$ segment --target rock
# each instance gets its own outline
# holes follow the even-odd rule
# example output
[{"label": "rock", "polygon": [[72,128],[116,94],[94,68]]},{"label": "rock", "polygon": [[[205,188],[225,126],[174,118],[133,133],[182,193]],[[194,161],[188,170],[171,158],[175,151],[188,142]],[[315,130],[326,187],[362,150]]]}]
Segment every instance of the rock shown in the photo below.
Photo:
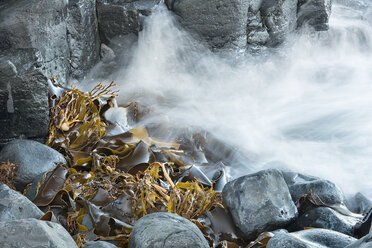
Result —
[{"label": "rock", "polygon": [[99,26],[100,37],[103,42],[110,45],[110,41],[116,37],[123,37],[129,34],[137,34],[142,28],[142,20],[143,16],[148,16],[151,12],[154,7],[161,1],[159,0],[120,0],[122,1],[114,0],[97,0],[97,10]]},{"label": "rock", "polygon": [[15,48],[35,48],[40,51],[45,64],[46,77],[56,76],[61,83],[66,83],[67,77],[69,52],[68,43],[66,35],[66,30],[67,26],[66,21],[67,0],[5,0],[1,2],[0,11],[0,50]]},{"label": "rock", "polygon": [[102,62],[107,63],[114,61],[116,56],[114,52],[111,48],[106,45],[102,43],[101,46],[100,54]]},{"label": "rock", "polygon": [[241,177],[227,183],[222,192],[224,201],[232,215],[235,224],[244,239],[249,240],[255,239],[261,232],[274,230],[285,226],[294,220],[297,215],[297,210],[292,200],[287,186],[280,171],[274,169],[272,170],[266,170],[253,174]]},{"label": "rock", "polygon": [[206,42],[212,48],[245,48],[247,41],[247,35],[246,31],[247,27],[248,8],[254,4],[257,9],[262,0],[233,0],[227,1],[211,0],[207,1],[193,0],[174,0],[172,1],[166,1],[169,8],[173,10],[180,18],[181,25]]},{"label": "rock", "polygon": [[6,161],[8,160],[19,165],[16,170],[17,171],[17,175],[14,180],[14,183],[18,191],[23,191],[23,190],[27,184],[33,182],[35,178],[50,170],[56,169],[57,164],[62,163],[66,163],[65,158],[59,153],[53,149],[47,146],[35,141],[27,140],[15,140],[8,143],[2,150],[0,154],[0,161]]},{"label": "rock", "polygon": [[69,57],[71,77],[75,79],[82,79],[86,74],[99,60],[100,41],[98,31],[98,24],[96,8],[96,0],[69,0],[67,8],[67,37],[70,55]]},{"label": "rock", "polygon": [[294,248],[292,247],[301,248],[343,248],[349,244],[355,241],[355,238],[348,236],[344,234],[329,230],[323,229],[310,229],[292,233],[277,233],[274,237],[270,239],[266,247],[269,248]]},{"label": "rock", "polygon": [[308,176],[302,174],[291,172],[282,172],[285,180],[287,184],[293,200],[295,202],[302,196],[307,194],[311,191],[314,195],[318,196],[321,201],[326,205],[335,205],[344,204],[345,198],[341,190],[333,183],[327,180],[323,180],[316,177]]},{"label": "rock", "polygon": [[292,32],[296,29],[297,25],[297,0],[263,0],[261,7],[261,15],[263,19],[263,22],[267,28],[270,36],[270,39],[268,45],[270,46],[274,46],[282,42],[288,34]]},{"label": "rock", "polygon": [[108,242],[102,241],[89,241],[84,244],[86,248],[115,248],[118,247]]},{"label": "rock", "polygon": [[372,201],[362,194],[362,193],[359,192],[352,197],[347,199],[346,201],[346,205],[349,210],[355,213],[359,213],[359,214],[368,212],[372,207]]},{"label": "rock", "polygon": [[372,248],[372,233],[370,233],[362,238],[353,242],[344,248]]},{"label": "rock", "polygon": [[306,24],[311,26],[317,31],[321,31],[328,30],[328,22],[330,17],[331,11],[331,0],[299,0],[298,7],[297,25],[300,27]]},{"label": "rock", "polygon": [[0,183],[0,222],[4,221],[8,221],[24,219],[29,218],[40,218],[44,213],[35,205],[29,200],[25,197],[19,193],[9,188],[7,185]]},{"label": "rock", "polygon": [[134,248],[149,247],[157,248],[164,247],[203,247],[207,248],[209,246],[201,231],[193,223],[186,219],[175,214],[163,212],[159,212],[157,213],[153,213],[145,216],[136,222],[132,231],[130,239],[130,247]]},{"label": "rock", "polygon": [[299,217],[291,227],[290,230],[296,231],[301,230],[307,227],[322,228],[332,230],[346,234],[352,236],[353,234],[353,229],[355,225],[359,220],[358,218],[343,215],[334,210],[330,208],[324,207],[317,207],[307,212]]},{"label": "rock", "polygon": [[259,45],[264,45],[269,41],[270,37],[268,31],[264,25],[263,26],[263,21],[260,12],[258,11],[254,14],[252,10],[248,13],[247,34],[247,40],[248,44]]},{"label": "rock", "polygon": [[52,222],[33,219],[22,219],[24,220],[19,220],[4,222],[0,222],[0,242],[3,248],[22,247],[42,247],[65,248],[67,247],[72,248],[77,248],[75,242],[67,231],[59,224]]},{"label": "rock", "polygon": [[0,52],[0,124],[1,128],[0,135],[0,146],[11,140],[21,136],[28,138],[44,140],[48,133],[49,118],[48,97],[48,92],[47,79],[42,71],[43,63],[40,52],[35,49],[7,49]]}]

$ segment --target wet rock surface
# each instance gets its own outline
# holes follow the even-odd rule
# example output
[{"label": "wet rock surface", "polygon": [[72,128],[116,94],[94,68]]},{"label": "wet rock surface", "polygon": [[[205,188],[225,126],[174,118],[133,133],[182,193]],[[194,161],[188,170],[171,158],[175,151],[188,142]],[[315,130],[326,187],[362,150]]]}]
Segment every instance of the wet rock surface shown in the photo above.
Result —
[{"label": "wet rock surface", "polygon": [[359,214],[368,212],[372,207],[372,201],[366,197],[366,196],[359,192],[360,193],[358,193],[351,197],[346,200],[346,205],[349,210],[355,213],[359,213]]},{"label": "wet rock surface", "polygon": [[268,241],[267,248],[294,248],[292,247],[301,248],[342,248],[346,246],[355,241],[355,238],[348,236],[344,234],[329,230],[323,229],[310,229],[292,233],[284,233],[282,232],[277,234],[272,238]]},{"label": "wet rock surface", "polygon": [[351,243],[347,246],[344,248],[371,248],[372,246],[372,233],[370,233],[362,238]]},{"label": "wet rock surface", "polygon": [[24,220],[19,220],[4,222],[0,222],[0,242],[3,248],[18,247],[43,247],[64,248],[68,247],[74,248],[78,246],[75,243],[75,242],[67,231],[59,224],[52,222],[33,219],[22,219]]},{"label": "wet rock surface", "polygon": [[115,248],[118,247],[108,242],[102,241],[88,241],[90,242],[86,242],[85,245],[86,248]]},{"label": "wet rock surface", "polygon": [[44,213],[35,205],[29,200],[25,197],[19,193],[9,188],[7,185],[0,183],[0,222],[4,221],[8,221],[24,219],[29,218],[40,218]]},{"label": "wet rock surface", "polygon": [[256,238],[261,232],[274,230],[285,226],[294,220],[297,215],[297,210],[292,200],[286,184],[280,171],[276,170],[265,170],[257,173],[241,177],[226,184],[222,192],[224,201],[228,208],[233,218],[235,224],[244,239],[251,240]]},{"label": "wet rock surface", "polygon": [[0,146],[4,145],[7,141],[22,136],[30,138],[44,140],[48,132],[48,124],[49,116],[47,79],[42,70],[44,64],[40,52],[35,49],[14,49],[0,50],[0,124],[1,128],[0,137]]},{"label": "wet rock surface", "polygon": [[328,22],[330,17],[331,11],[331,0],[299,0],[298,5],[298,13],[297,22],[298,26],[308,25],[314,28],[315,30],[320,31],[328,30]]},{"label": "wet rock surface", "polygon": [[191,222],[186,219],[174,214],[168,213],[153,213],[143,217],[138,221],[136,223],[131,234],[130,243],[130,247],[136,248],[155,247],[153,248],[162,247],[200,247],[207,248],[209,246],[200,230]]},{"label": "wet rock surface", "polygon": [[324,207],[317,207],[301,215],[291,227],[290,229],[298,231],[308,227],[328,229],[343,233],[347,235],[351,236],[353,235],[353,231],[355,224],[360,220],[357,218],[343,215],[334,210],[330,208]]},{"label": "wet rock surface", "polygon": [[315,195],[326,205],[333,205],[344,204],[345,198],[341,190],[333,183],[327,180],[320,179],[316,177],[310,176],[305,175],[293,172],[283,172],[284,178],[287,184],[292,197],[293,201],[297,201],[301,196],[311,193]]},{"label": "wet rock surface", "polygon": [[23,190],[27,184],[33,182],[35,178],[39,176],[48,171],[55,169],[58,163],[66,163],[65,158],[59,153],[53,149],[47,146],[35,141],[27,140],[15,140],[10,142],[1,150],[0,157],[0,161],[10,161],[19,165],[16,170],[17,170],[17,175],[14,182],[17,189],[23,191]]}]

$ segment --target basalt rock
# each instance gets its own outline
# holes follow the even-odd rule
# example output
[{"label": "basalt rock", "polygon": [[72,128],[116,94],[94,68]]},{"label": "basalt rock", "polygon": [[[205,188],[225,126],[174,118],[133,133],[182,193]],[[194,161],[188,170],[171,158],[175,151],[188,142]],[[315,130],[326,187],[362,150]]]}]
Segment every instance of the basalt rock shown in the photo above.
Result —
[{"label": "basalt rock", "polygon": [[348,236],[344,234],[329,230],[323,229],[310,229],[292,233],[277,233],[274,237],[270,239],[266,247],[269,248],[294,248],[292,247],[301,248],[343,248],[351,243],[355,241],[355,238]]},{"label": "basalt rock", "polygon": [[65,248],[67,247],[72,248],[78,248],[75,242],[67,231],[59,224],[53,222],[37,220],[38,219],[24,219],[14,221],[0,222],[0,240],[1,246],[5,248],[20,247],[42,247]]},{"label": "basalt rock", "polygon": [[1,150],[0,157],[0,161],[8,161],[18,164],[17,169],[16,167],[17,175],[14,180],[14,183],[18,191],[24,192],[23,191],[26,185],[32,182],[41,175],[48,171],[55,169],[59,163],[66,163],[65,158],[59,153],[53,149],[47,146],[35,141],[27,140],[15,140],[10,142]]},{"label": "basalt rock", "polygon": [[152,248],[170,247],[179,248],[194,247],[196,248],[201,247],[205,248],[209,247],[208,243],[199,229],[193,223],[186,219],[175,214],[162,212],[150,214],[143,217],[135,223],[130,239],[130,247],[137,248],[154,247]]},{"label": "basalt rock", "polygon": [[292,200],[287,186],[280,171],[276,170],[265,170],[257,173],[241,177],[226,184],[222,192],[224,201],[228,208],[232,216],[234,223],[243,238],[247,240],[254,240],[261,232],[274,230],[285,226],[293,221],[297,215],[297,210]]},{"label": "basalt rock", "polygon": [[26,138],[30,138],[40,140],[44,140],[48,133],[49,116],[47,79],[43,71],[44,65],[41,54],[37,49],[7,49],[0,52],[0,124],[1,128],[0,135],[0,146],[15,138],[22,136]]}]

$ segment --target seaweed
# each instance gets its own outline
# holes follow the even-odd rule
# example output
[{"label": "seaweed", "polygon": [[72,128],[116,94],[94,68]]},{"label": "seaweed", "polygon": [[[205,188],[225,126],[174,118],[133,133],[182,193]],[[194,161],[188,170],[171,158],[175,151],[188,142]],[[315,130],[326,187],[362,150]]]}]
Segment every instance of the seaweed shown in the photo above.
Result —
[{"label": "seaweed", "polygon": [[14,182],[14,177],[17,175],[16,170],[17,164],[11,163],[8,161],[6,162],[2,162],[2,164],[0,164],[0,182],[5,184],[12,189],[15,190]]}]

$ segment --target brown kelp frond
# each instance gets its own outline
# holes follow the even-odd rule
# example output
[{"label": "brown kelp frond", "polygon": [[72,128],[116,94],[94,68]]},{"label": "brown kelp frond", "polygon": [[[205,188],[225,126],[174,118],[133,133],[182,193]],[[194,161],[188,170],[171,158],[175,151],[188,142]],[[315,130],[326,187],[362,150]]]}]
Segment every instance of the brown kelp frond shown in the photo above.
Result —
[{"label": "brown kelp frond", "polygon": [[103,86],[102,84],[97,85],[93,90],[87,93],[79,90],[75,87],[64,92],[50,111],[50,117],[49,136],[46,144],[57,149],[62,148],[68,150],[89,150],[89,148],[95,145],[98,140],[104,136],[107,124],[100,116],[101,103],[96,99],[103,97],[115,97],[117,92],[110,89],[112,87],[116,84],[112,83],[107,86]]},{"label": "brown kelp frond", "polygon": [[14,177],[17,175],[15,170],[18,165],[13,163],[11,163],[8,161],[6,162],[2,162],[0,166],[0,182],[5,184],[11,188],[15,190],[15,187],[13,183]]}]

